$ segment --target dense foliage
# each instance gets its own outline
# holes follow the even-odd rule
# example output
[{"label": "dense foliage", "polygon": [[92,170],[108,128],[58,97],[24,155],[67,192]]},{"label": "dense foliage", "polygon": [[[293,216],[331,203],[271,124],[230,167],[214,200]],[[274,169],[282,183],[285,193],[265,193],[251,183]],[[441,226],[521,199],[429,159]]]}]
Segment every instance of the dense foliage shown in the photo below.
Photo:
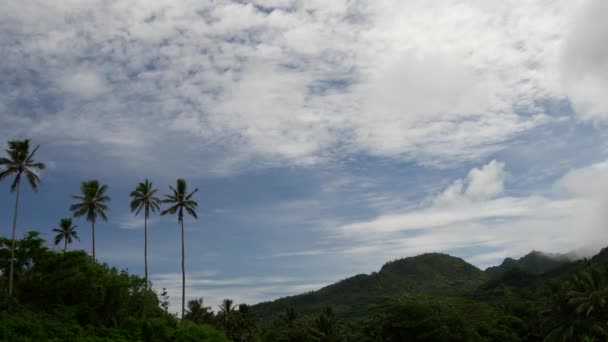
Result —
[{"label": "dense foliage", "polygon": [[29,232],[25,238],[16,241],[15,259],[15,287],[14,296],[8,296],[6,275],[9,267],[11,239],[0,238],[0,340],[5,341],[189,341],[226,341],[224,334],[219,330],[207,324],[190,323],[178,330],[178,320],[166,311],[167,303],[162,302],[157,294],[147,288],[144,279],[93,261],[84,251],[55,252],[47,248],[37,232]]},{"label": "dense foliage", "polygon": [[[608,317],[606,276],[608,268],[608,249],[587,261],[571,261],[563,255],[549,255],[533,252],[519,260],[507,261],[500,266],[482,271],[460,259],[441,254],[428,254],[387,263],[379,272],[368,275],[358,275],[317,291],[254,306],[264,323],[265,341],[605,341],[608,337]],[[328,311],[322,307],[331,307],[336,311]],[[320,335],[314,331],[325,331]]]}]

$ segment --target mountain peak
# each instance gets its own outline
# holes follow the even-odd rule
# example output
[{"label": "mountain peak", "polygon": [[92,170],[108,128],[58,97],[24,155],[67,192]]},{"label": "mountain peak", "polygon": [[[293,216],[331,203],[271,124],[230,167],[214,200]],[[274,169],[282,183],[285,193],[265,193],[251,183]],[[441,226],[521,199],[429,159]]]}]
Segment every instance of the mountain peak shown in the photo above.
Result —
[{"label": "mountain peak", "polygon": [[482,271],[460,258],[441,253],[426,253],[420,255],[399,259],[385,263],[381,268],[380,273],[395,272],[402,274],[400,275],[423,276],[433,274],[441,274],[447,276],[462,273],[470,274],[475,273],[481,273]]},{"label": "mountain peak", "polygon": [[514,269],[518,269],[527,273],[539,275],[550,271],[572,260],[574,258],[569,254],[547,253],[541,251],[533,250],[519,259],[507,258],[498,266],[486,268],[486,273],[493,275],[500,275],[507,271]]},{"label": "mountain peak", "polygon": [[362,314],[367,306],[383,298],[404,295],[461,295],[474,292],[477,287],[487,280],[484,272],[460,258],[441,253],[428,253],[404,258],[385,263],[379,272],[375,272],[371,274],[360,274],[343,280],[316,291],[300,295],[282,298],[272,302],[260,303],[254,307],[260,315],[265,316],[271,313],[282,312],[286,307],[297,306],[304,314],[317,312],[325,306],[329,304],[337,308],[337,314],[354,316]]}]

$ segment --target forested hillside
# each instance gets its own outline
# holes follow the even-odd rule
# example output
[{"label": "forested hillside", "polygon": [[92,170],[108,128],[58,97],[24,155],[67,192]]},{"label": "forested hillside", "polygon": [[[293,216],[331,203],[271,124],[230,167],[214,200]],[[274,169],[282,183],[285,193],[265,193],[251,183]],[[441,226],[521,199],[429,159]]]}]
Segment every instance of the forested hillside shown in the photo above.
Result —
[{"label": "forested hillside", "polygon": [[251,306],[244,304],[236,305],[229,299],[224,300],[218,311],[214,312],[200,300],[190,300],[183,321],[169,312],[166,294],[157,292],[142,278],[94,261],[83,251],[59,252],[49,249],[36,231],[15,242],[14,294],[10,297],[6,291],[11,239],[0,238],[0,328],[0,341],[447,341],[602,341],[606,339],[608,309],[605,305],[608,295],[606,280],[608,265],[608,250],[604,250],[591,259],[575,261],[534,252],[518,260],[507,260],[502,265],[483,271],[458,258],[443,254],[432,253],[388,262],[379,271],[369,275],[358,275],[313,292]]},{"label": "forested hillside", "polygon": [[284,298],[271,302],[258,304],[254,308],[261,317],[265,318],[281,312],[290,307],[297,307],[299,312],[307,314],[318,312],[325,307],[331,306],[339,317],[349,318],[363,316],[367,311],[368,306],[383,298],[404,295],[414,295],[418,294],[458,296],[471,293],[487,279],[484,272],[460,259],[443,254],[431,253],[414,257],[397,260],[386,263],[381,270],[370,275],[362,274],[349,278],[310,293]]}]

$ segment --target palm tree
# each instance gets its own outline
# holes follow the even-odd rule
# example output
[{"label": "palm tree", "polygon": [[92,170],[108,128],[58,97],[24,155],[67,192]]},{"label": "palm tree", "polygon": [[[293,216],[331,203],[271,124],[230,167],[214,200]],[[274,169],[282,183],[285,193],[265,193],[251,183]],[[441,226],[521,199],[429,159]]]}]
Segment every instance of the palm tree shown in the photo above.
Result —
[{"label": "palm tree", "polygon": [[190,320],[196,323],[202,324],[203,323],[211,323],[213,318],[213,314],[211,311],[211,307],[205,307],[204,304],[203,298],[198,298],[200,299],[195,299],[188,301],[187,310],[185,318]]},{"label": "palm tree", "polygon": [[608,289],[600,271],[595,266],[589,265],[586,269],[573,276],[570,282],[552,285],[555,294],[552,299],[551,307],[541,313],[545,317],[541,323],[541,330],[546,331],[545,341],[596,340],[605,340],[608,335],[608,324],[605,320],[608,300]]},{"label": "palm tree", "polygon": [[90,180],[81,183],[80,191],[81,189],[82,196],[71,196],[80,202],[70,206],[70,209],[75,217],[79,217],[86,216],[87,221],[91,222],[92,232],[92,257],[94,261],[96,260],[95,255],[95,223],[98,217],[105,221],[107,221],[106,211],[110,211],[109,210],[105,203],[110,201],[109,197],[104,194],[108,188],[107,184],[100,186],[98,180]]},{"label": "palm tree", "polygon": [[160,199],[154,196],[158,189],[153,189],[152,184],[149,180],[146,179],[138,184],[135,190],[130,195],[132,200],[130,204],[131,211],[137,216],[142,209],[144,210],[144,253],[145,273],[146,287],[148,282],[147,248],[147,221],[149,217],[150,211],[155,212],[160,209]]},{"label": "palm tree", "polygon": [[184,231],[184,224],[183,220],[184,216],[184,210],[190,215],[196,219],[198,217],[195,210],[199,204],[196,201],[192,199],[193,195],[199,190],[197,188],[187,195],[187,185],[185,180],[180,178],[176,183],[176,188],[169,186],[172,192],[170,195],[165,195],[166,198],[161,202],[172,205],[169,208],[161,212],[161,215],[172,214],[172,215],[177,214],[179,223],[181,224],[181,249],[182,263],[181,262],[182,271],[182,326],[185,312],[185,254]]},{"label": "palm tree", "polygon": [[229,299],[224,299],[220,305],[219,306],[219,310],[220,308],[219,314],[220,314],[227,317],[229,316],[236,311],[237,307],[237,305],[235,305],[233,300]]},{"label": "palm tree", "polygon": [[74,239],[80,240],[75,229],[79,226],[72,225],[72,218],[64,218],[60,220],[58,228],[54,228],[52,231],[57,233],[54,239],[55,245],[58,245],[63,239],[64,245],[63,251],[65,252],[67,248],[67,245],[72,243]]},{"label": "palm tree", "polygon": [[33,160],[34,155],[40,146],[38,144],[30,153],[29,143],[29,139],[24,140],[17,140],[9,141],[7,150],[8,158],[0,158],[0,165],[4,166],[4,170],[0,171],[0,181],[14,173],[15,177],[11,186],[11,192],[16,192],[15,204],[12,229],[12,237],[11,256],[9,276],[9,295],[12,295],[13,284],[15,244],[16,225],[17,221],[20,189],[21,177],[24,175],[27,179],[32,189],[36,192],[40,179],[35,170],[45,170],[45,164]]},{"label": "palm tree", "polygon": [[572,282],[575,288],[567,293],[568,300],[568,304],[575,306],[575,312],[588,318],[593,314],[598,313],[606,309],[608,302],[608,287],[605,286],[600,272],[596,268],[592,267],[586,271],[574,276]]},{"label": "palm tree", "polygon": [[224,299],[219,306],[218,318],[226,333],[227,337],[231,340],[233,340],[235,328],[236,328],[236,324],[235,315],[237,311],[237,305],[235,305],[233,300],[229,299]]}]

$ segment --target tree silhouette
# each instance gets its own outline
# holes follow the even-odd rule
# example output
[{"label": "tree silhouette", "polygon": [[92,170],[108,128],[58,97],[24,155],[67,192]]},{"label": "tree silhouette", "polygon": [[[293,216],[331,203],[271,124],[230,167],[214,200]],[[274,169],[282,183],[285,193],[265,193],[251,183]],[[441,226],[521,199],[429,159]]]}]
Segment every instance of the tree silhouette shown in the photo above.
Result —
[{"label": "tree silhouette", "polygon": [[98,180],[90,180],[82,183],[80,188],[82,196],[71,196],[80,202],[70,205],[70,209],[75,217],[79,217],[86,216],[87,221],[91,222],[92,232],[92,256],[93,260],[96,260],[95,253],[95,223],[98,217],[107,222],[107,217],[106,212],[109,210],[105,203],[109,202],[110,198],[104,194],[108,188],[107,184],[100,186]]},{"label": "tree silhouette", "polygon": [[171,214],[172,215],[177,215],[179,224],[181,225],[181,253],[182,261],[181,263],[182,273],[182,326],[185,315],[185,249],[184,228],[184,224],[183,220],[184,216],[184,210],[195,219],[198,218],[196,211],[198,203],[192,199],[193,195],[198,191],[198,188],[188,194],[186,181],[180,178],[176,182],[176,187],[169,186],[172,192],[171,194],[165,195],[165,199],[161,202],[172,205],[169,208],[161,212],[161,215]]},{"label": "tree silhouette", "polygon": [[185,319],[187,319],[199,324],[206,323],[211,323],[213,319],[213,314],[211,311],[211,307],[205,307],[204,304],[203,298],[198,298],[200,299],[195,299],[188,301],[187,307],[188,309],[185,315]]},{"label": "tree silhouette", "polygon": [[0,171],[0,181],[5,178],[11,175],[16,175],[11,185],[11,192],[16,192],[15,205],[13,218],[12,233],[11,256],[9,276],[9,295],[12,295],[13,289],[13,284],[15,240],[19,201],[21,177],[25,176],[33,190],[37,191],[38,186],[40,179],[35,170],[45,170],[45,164],[32,160],[39,147],[39,144],[30,153],[29,143],[29,139],[24,140],[14,140],[8,142],[8,148],[6,151],[8,158],[4,157],[0,159],[0,165],[4,166],[4,170]]},{"label": "tree silhouette", "polygon": [[60,220],[58,228],[51,229],[57,234],[54,239],[54,244],[57,245],[63,240],[64,242],[64,246],[63,251],[65,252],[67,248],[67,245],[72,243],[74,239],[80,240],[75,229],[79,226],[72,225],[72,218],[64,218]]},{"label": "tree silhouette", "polygon": [[145,275],[145,279],[147,284],[148,278],[147,247],[147,223],[150,213],[160,210],[160,199],[154,196],[158,189],[153,189],[152,183],[147,179],[137,185],[136,189],[130,193],[131,199],[130,206],[131,210],[137,216],[143,208],[144,214],[144,253]]}]

